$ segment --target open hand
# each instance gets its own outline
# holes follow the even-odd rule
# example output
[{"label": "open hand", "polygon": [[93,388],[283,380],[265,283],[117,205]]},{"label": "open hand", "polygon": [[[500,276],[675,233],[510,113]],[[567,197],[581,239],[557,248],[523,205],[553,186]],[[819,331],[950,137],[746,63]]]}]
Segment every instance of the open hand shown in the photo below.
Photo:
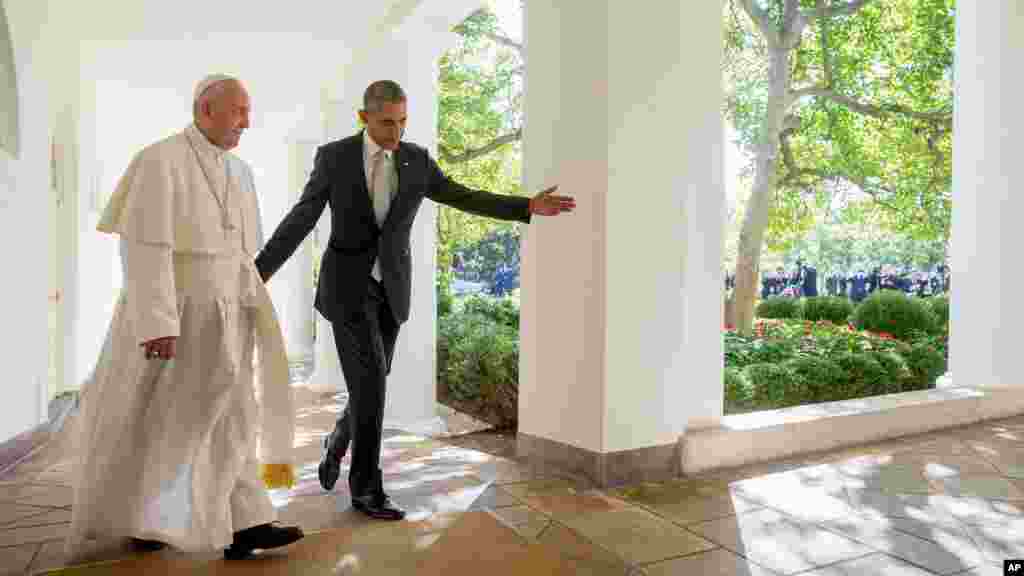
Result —
[{"label": "open hand", "polygon": [[554,195],[551,193],[557,190],[558,186],[555,185],[540,192],[530,200],[529,210],[533,214],[548,216],[558,215],[563,212],[571,212],[575,207],[575,199],[571,197]]},{"label": "open hand", "polygon": [[169,337],[164,337],[156,339],[140,344],[140,347],[144,348],[145,357],[148,359],[171,359],[175,357],[176,353],[176,337],[173,336]]}]

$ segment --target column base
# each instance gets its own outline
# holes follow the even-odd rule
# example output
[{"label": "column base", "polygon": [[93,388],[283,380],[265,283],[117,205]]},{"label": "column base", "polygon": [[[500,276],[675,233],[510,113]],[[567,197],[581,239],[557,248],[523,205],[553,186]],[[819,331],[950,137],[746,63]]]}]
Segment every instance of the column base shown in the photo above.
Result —
[{"label": "column base", "polygon": [[519,432],[517,436],[517,452],[519,456],[532,462],[555,466],[586,478],[602,489],[642,482],[658,482],[678,477],[681,473],[681,447],[679,443],[606,453],[600,453],[548,439]]}]

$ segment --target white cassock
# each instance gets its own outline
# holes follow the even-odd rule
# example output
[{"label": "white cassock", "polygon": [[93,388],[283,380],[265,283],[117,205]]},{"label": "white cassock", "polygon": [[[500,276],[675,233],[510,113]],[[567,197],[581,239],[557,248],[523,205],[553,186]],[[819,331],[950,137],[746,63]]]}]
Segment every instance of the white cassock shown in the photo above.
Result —
[{"label": "white cassock", "polygon": [[[67,545],[71,555],[129,537],[161,541],[190,553],[218,550],[231,544],[233,532],[276,519],[265,485],[290,485],[294,415],[283,340],[269,295],[252,262],[262,242],[259,210],[250,167],[239,158],[214,146],[193,126],[140,152],[126,171],[97,229],[120,235],[124,284],[95,373],[83,386],[78,424],[71,534]],[[175,360],[146,359],[140,343],[166,336],[178,336]]]}]

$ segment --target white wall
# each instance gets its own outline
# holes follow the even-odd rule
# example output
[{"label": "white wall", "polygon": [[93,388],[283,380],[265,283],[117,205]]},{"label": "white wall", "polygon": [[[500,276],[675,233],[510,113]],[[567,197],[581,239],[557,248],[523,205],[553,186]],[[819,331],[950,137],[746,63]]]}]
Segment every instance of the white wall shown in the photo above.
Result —
[{"label": "white wall", "polygon": [[1002,387],[1024,385],[1019,359],[1019,334],[1024,312],[1018,302],[1022,276],[1019,247],[1024,238],[1024,228],[1019,225],[1024,202],[1019,186],[1024,174],[1019,136],[1024,128],[1024,118],[1019,103],[1024,81],[1019,71],[1024,52],[1024,13],[1018,0],[989,0],[958,4],[955,70],[956,86],[954,112],[953,201],[950,255],[952,274],[950,312],[950,372],[956,386]]},{"label": "white wall", "polygon": [[50,234],[48,229],[49,171],[49,149],[51,106],[51,93],[48,84],[57,61],[52,55],[63,52],[46,23],[48,6],[46,2],[3,1],[11,31],[18,84],[21,151],[16,159],[0,151],[0,260],[8,274],[0,285],[0,308],[4,329],[0,331],[0,365],[5,366],[0,407],[0,442],[27,430],[45,420],[48,385],[47,312],[47,292],[49,281]]}]

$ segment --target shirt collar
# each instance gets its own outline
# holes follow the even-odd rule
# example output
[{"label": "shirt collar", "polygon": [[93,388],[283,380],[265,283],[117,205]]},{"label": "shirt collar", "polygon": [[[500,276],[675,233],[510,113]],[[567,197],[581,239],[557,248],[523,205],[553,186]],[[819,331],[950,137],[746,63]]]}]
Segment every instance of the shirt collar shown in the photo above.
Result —
[{"label": "shirt collar", "polygon": [[365,157],[368,160],[374,157],[377,152],[383,150],[385,159],[390,159],[391,157],[392,151],[382,149],[364,129],[363,134]]},{"label": "shirt collar", "polygon": [[191,139],[200,155],[210,158],[218,162],[223,161],[226,151],[210,142],[204,134],[203,134],[194,123],[189,125],[186,131]]}]

